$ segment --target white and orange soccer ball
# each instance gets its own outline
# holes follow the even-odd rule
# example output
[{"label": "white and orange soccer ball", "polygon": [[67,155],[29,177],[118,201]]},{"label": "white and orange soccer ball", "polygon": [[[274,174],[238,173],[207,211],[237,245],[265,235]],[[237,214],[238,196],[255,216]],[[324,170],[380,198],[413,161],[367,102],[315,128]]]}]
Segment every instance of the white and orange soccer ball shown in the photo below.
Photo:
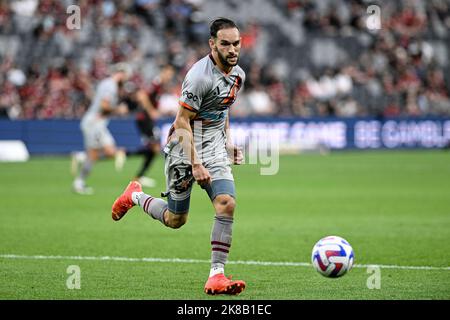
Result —
[{"label": "white and orange soccer ball", "polygon": [[354,260],[354,253],[352,248],[348,241],[338,236],[328,236],[319,240],[315,245],[312,251],[312,263],[315,268],[322,276],[334,278],[343,276],[352,268]]}]

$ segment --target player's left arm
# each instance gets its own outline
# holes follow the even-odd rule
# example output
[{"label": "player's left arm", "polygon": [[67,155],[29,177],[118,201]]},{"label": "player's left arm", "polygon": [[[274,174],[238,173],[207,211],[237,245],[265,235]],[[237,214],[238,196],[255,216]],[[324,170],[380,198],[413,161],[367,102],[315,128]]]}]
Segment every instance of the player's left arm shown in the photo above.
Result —
[{"label": "player's left arm", "polygon": [[225,125],[226,139],[226,146],[228,153],[229,157],[233,163],[233,164],[238,165],[242,164],[243,162],[243,153],[241,148],[235,145],[234,144],[231,137],[230,122],[230,114],[228,113]]}]

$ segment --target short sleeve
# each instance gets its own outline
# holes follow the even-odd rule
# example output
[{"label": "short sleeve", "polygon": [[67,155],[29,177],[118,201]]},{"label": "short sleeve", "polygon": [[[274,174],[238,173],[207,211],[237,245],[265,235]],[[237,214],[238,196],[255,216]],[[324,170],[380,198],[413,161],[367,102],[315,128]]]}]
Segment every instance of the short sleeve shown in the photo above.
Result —
[{"label": "short sleeve", "polygon": [[210,83],[206,76],[195,76],[189,72],[188,73],[183,81],[181,95],[179,101],[180,106],[194,112],[198,112],[204,98],[210,89]]}]

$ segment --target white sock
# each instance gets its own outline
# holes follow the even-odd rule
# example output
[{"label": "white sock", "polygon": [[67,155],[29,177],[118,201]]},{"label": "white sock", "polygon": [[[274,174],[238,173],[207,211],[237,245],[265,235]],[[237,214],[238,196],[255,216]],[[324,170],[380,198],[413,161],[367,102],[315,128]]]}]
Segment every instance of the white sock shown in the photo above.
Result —
[{"label": "white sock", "polygon": [[84,179],[83,179],[79,177],[77,177],[74,181],[74,186],[77,188],[83,188],[85,185]]},{"label": "white sock", "polygon": [[83,151],[79,152],[77,152],[76,151],[75,156],[78,162],[82,163],[86,161],[87,157],[87,154]]},{"label": "white sock", "polygon": [[224,267],[213,267],[210,269],[210,273],[209,277],[211,277],[217,274],[224,274]]},{"label": "white sock", "polygon": [[139,206],[139,201],[140,197],[145,193],[143,192],[132,192],[132,193],[131,197],[134,204]]}]

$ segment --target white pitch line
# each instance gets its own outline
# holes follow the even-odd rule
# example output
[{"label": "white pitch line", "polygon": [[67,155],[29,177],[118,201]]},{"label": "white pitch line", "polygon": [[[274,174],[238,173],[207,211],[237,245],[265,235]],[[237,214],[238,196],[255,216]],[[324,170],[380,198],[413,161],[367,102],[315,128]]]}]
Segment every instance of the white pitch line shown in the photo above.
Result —
[{"label": "white pitch line", "polygon": [[[174,263],[210,263],[210,260],[192,259],[166,258],[138,258],[106,256],[64,256],[56,255],[57,256],[34,255],[0,254],[0,258],[7,259],[20,259],[43,260],[79,260],[102,261],[140,262],[151,262]],[[426,270],[443,270],[450,271],[450,267],[419,266],[384,265],[376,264],[355,264],[353,268],[359,268],[378,267],[386,269]],[[256,265],[263,266],[311,267],[311,263],[301,262],[282,262],[260,261],[243,261],[239,260],[237,261],[228,261],[228,264]]]}]

